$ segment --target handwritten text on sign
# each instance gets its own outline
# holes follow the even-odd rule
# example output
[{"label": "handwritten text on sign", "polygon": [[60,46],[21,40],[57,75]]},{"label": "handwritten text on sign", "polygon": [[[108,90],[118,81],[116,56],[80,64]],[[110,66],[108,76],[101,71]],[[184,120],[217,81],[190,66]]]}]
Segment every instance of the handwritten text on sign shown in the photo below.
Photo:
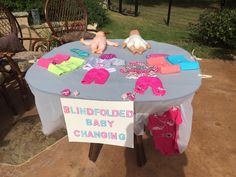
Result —
[{"label": "handwritten text on sign", "polygon": [[84,100],[68,98],[61,98],[62,109],[64,114],[69,140],[71,142],[88,142],[117,145],[120,146],[133,147],[133,123],[134,119],[133,102],[105,101],[88,100]]}]

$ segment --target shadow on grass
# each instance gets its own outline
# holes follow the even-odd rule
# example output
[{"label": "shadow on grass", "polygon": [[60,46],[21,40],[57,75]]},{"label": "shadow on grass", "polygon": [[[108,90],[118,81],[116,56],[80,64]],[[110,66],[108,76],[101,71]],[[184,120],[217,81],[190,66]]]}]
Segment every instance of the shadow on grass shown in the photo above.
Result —
[{"label": "shadow on grass", "polygon": [[0,141],[0,163],[5,163],[13,165],[18,165],[22,163],[31,158],[51,145],[66,135],[66,130],[63,129],[59,130],[48,136],[46,136],[42,133],[41,128],[41,123],[38,115],[31,115],[33,116],[29,116],[23,117],[17,120],[15,124],[9,127],[6,131],[5,137]]}]

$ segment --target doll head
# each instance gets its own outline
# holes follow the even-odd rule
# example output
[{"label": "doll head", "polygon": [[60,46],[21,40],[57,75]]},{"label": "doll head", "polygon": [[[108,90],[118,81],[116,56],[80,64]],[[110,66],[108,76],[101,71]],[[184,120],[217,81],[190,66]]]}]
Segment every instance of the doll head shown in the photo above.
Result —
[{"label": "doll head", "polygon": [[130,36],[135,35],[140,35],[139,31],[135,29],[136,30],[131,30],[129,34]]}]

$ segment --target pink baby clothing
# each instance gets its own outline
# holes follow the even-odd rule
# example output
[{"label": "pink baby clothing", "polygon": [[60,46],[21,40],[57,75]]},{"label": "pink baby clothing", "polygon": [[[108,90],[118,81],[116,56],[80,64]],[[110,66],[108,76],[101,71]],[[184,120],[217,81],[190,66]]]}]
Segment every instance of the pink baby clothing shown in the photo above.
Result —
[{"label": "pink baby clothing", "polygon": [[158,54],[149,54],[145,57],[147,58],[154,57],[164,57],[168,56],[168,54],[160,53]]},{"label": "pink baby clothing", "polygon": [[106,69],[102,68],[94,68],[90,70],[85,74],[85,75],[81,82],[83,84],[90,84],[94,81],[95,84],[105,84],[108,79],[110,74],[109,73]]},{"label": "pink baby clothing", "polygon": [[155,94],[157,96],[162,96],[166,94],[166,90],[163,87],[162,83],[160,79],[156,77],[142,76],[138,78],[136,82],[135,87],[134,89],[135,93],[144,94],[144,92],[148,89],[149,85],[152,89],[154,95]]},{"label": "pink baby clothing", "polygon": [[175,73],[180,72],[180,66],[178,65],[173,65],[166,61],[165,56],[152,56],[148,58],[147,59],[147,64],[150,66],[156,66],[159,70],[160,73],[163,74]]},{"label": "pink baby clothing", "polygon": [[56,54],[56,55],[50,58],[40,58],[37,63],[38,65],[47,69],[50,63],[51,64],[60,64],[65,61],[69,59],[70,57],[70,56],[62,54]]},{"label": "pink baby clothing", "polygon": [[114,54],[103,54],[98,57],[105,60],[109,60],[115,58],[116,58],[118,57]]},{"label": "pink baby clothing", "polygon": [[130,62],[125,65],[125,66],[120,69],[120,72],[126,74],[126,78],[131,79],[136,79],[140,77],[141,76],[153,76],[151,77],[157,76],[158,72],[157,74],[158,70],[157,67],[150,67],[143,62]]},{"label": "pink baby clothing", "polygon": [[148,122],[147,127],[151,132],[152,133],[154,142],[155,148],[165,155],[171,155],[178,154],[179,150],[177,142],[178,136],[178,132],[179,126],[182,122],[181,112],[179,108],[175,107],[173,107],[164,113],[163,115],[159,116],[155,114],[149,116],[148,118]]}]

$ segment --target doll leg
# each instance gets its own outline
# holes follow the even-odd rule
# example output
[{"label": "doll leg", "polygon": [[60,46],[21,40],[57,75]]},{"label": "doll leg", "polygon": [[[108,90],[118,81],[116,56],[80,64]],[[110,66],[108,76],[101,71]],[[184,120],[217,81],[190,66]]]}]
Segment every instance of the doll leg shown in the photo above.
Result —
[{"label": "doll leg", "polygon": [[138,53],[137,49],[133,46],[129,47],[128,49],[134,54]]},{"label": "doll leg", "polygon": [[96,52],[98,54],[102,54],[104,52],[106,45],[104,44],[100,44],[99,43],[98,48]]},{"label": "doll leg", "polygon": [[96,43],[91,43],[91,51],[92,53],[96,53],[98,49],[98,44]]},{"label": "doll leg", "polygon": [[140,48],[139,46],[138,52],[139,54],[143,54],[143,53],[145,50],[145,48],[141,46]]}]

